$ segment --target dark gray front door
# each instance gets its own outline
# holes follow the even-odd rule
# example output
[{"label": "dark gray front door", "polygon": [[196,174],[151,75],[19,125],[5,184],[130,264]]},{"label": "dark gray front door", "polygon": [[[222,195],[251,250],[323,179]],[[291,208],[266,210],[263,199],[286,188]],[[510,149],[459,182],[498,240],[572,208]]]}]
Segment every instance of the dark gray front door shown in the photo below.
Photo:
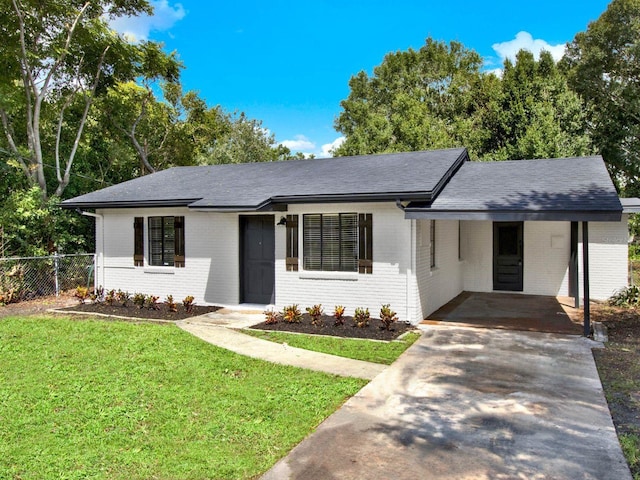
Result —
[{"label": "dark gray front door", "polygon": [[494,257],[493,266],[493,290],[523,291],[523,222],[494,222],[493,241]]},{"label": "dark gray front door", "polygon": [[274,217],[270,215],[263,215],[259,216],[240,216],[240,225],[241,299],[241,303],[269,304],[274,302],[275,296],[275,271],[274,267],[275,261],[275,250]]}]

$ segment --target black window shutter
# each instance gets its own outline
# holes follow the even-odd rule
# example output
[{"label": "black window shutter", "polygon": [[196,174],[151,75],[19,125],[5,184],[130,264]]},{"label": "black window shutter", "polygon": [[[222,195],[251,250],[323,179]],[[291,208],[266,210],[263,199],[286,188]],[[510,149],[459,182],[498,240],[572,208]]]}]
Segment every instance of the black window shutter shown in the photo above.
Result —
[{"label": "black window shutter", "polygon": [[372,273],[373,262],[372,247],[372,214],[359,214],[358,224],[359,230],[359,250],[358,269],[359,273],[370,274]]},{"label": "black window shutter", "polygon": [[298,255],[298,215],[286,215],[286,271],[298,271],[299,266]]},{"label": "black window shutter", "polygon": [[144,266],[144,217],[134,217],[134,266]]},{"label": "black window shutter", "polygon": [[175,242],[174,249],[174,267],[179,267],[177,268],[185,267],[185,249],[184,216],[176,216],[174,219],[174,233],[175,237],[174,242]]}]

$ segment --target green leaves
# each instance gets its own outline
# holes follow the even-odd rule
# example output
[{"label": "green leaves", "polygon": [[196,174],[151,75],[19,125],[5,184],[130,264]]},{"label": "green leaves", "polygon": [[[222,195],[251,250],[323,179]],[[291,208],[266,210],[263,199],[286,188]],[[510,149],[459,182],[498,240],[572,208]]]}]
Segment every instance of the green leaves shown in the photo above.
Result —
[{"label": "green leaves", "polygon": [[481,72],[482,60],[477,53],[456,42],[447,44],[428,39],[422,49],[388,54],[370,77],[363,71],[352,77],[349,83],[351,90],[349,97],[341,103],[343,110],[335,124],[336,128],[346,136],[346,140],[336,154],[345,155],[418,150],[466,146],[474,159],[510,159],[575,156],[591,153],[590,139],[585,132],[586,117],[579,97],[571,91],[550,54],[544,51],[537,62],[530,52],[520,51],[515,64],[505,61],[503,78]]},{"label": "green leaves", "polygon": [[612,171],[614,178],[627,195],[637,195],[640,191],[638,180],[640,172],[640,4],[637,0],[613,0],[599,19],[589,25],[586,31],[578,34],[568,46],[562,65],[567,74],[571,86],[584,100],[588,107],[588,131]]},{"label": "green leaves", "polygon": [[462,144],[460,133],[468,130],[465,120],[473,106],[470,87],[479,80],[482,61],[477,53],[456,42],[446,44],[428,38],[424,46],[418,51],[411,49],[386,55],[382,64],[376,67],[371,78],[363,71],[350,79],[351,94],[341,104],[343,111],[336,121],[335,128],[346,136],[346,142],[335,152],[339,155],[350,155],[458,146]]}]

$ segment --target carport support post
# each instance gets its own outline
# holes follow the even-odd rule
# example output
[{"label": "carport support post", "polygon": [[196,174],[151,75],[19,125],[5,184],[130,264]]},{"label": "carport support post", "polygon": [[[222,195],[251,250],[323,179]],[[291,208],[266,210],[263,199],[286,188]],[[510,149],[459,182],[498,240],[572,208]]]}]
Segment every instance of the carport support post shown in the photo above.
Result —
[{"label": "carport support post", "polygon": [[588,229],[588,222],[584,221],[582,224],[582,235],[583,257],[583,275],[584,307],[584,336],[587,337],[590,333],[590,320],[589,275],[589,263],[588,252],[589,248]]}]

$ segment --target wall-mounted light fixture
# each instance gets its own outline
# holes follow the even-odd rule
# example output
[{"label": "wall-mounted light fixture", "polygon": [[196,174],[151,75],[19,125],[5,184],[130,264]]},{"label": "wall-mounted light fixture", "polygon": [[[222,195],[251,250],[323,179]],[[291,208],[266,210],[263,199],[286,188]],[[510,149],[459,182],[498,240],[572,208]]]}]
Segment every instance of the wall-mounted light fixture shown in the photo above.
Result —
[{"label": "wall-mounted light fixture", "polygon": [[286,218],[283,215],[279,221],[278,221],[277,225],[282,226],[286,226],[287,222]]}]

